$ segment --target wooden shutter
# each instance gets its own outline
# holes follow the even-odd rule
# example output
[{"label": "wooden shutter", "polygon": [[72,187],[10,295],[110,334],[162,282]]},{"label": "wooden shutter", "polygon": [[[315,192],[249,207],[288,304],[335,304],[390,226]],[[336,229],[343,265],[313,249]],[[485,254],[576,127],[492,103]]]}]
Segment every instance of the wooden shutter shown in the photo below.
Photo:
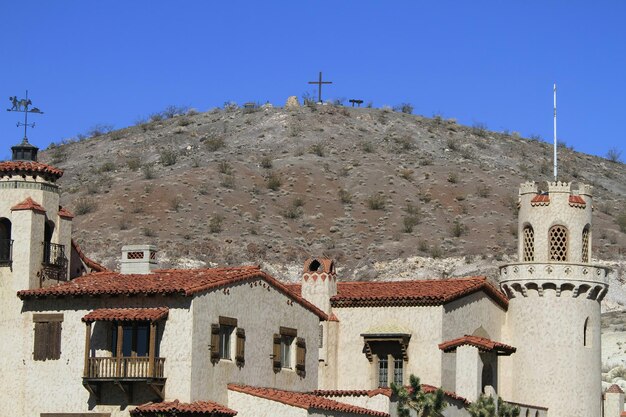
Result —
[{"label": "wooden shutter", "polygon": [[306,343],[304,338],[297,338],[296,343],[296,372],[303,378],[305,374],[306,350]]},{"label": "wooden shutter", "polygon": [[48,332],[46,355],[47,359],[55,360],[60,359],[61,349],[61,322],[47,322]]},{"label": "wooden shutter", "polygon": [[35,322],[34,335],[34,361],[43,361],[47,359],[46,350],[48,334],[48,327],[49,323],[45,322]]},{"label": "wooden shutter", "polygon": [[281,335],[279,334],[274,334],[273,337],[273,366],[274,372],[279,372],[281,369]]},{"label": "wooden shutter", "polygon": [[245,363],[245,330],[241,328],[236,328],[236,352],[235,359],[237,366],[242,367]]},{"label": "wooden shutter", "polygon": [[219,324],[211,324],[211,343],[210,348],[211,352],[210,354],[211,362],[215,364],[215,363],[219,362],[220,358],[219,346],[220,338],[220,328]]}]

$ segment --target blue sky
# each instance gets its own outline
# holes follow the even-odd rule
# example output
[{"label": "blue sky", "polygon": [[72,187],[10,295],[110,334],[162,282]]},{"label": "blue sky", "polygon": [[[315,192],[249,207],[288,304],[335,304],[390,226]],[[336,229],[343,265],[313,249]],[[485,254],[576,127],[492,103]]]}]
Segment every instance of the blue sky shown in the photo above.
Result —
[{"label": "blue sky", "polygon": [[[625,116],[626,102],[626,1],[378,1],[127,1],[1,1],[0,6],[0,110],[10,106],[8,96],[22,95],[27,88],[34,104],[47,114],[34,117],[38,125],[29,135],[31,142],[41,147],[88,130],[91,126],[101,123],[124,127],[169,105],[186,105],[204,111],[230,100],[240,103],[254,101],[283,105],[287,97],[312,90],[308,84],[320,71],[335,84],[325,89],[325,98],[360,98],[376,107],[411,102],[415,113],[430,116],[437,113],[465,124],[483,123],[493,130],[519,131],[524,137],[535,134],[552,141],[552,84],[557,81],[559,93],[559,138],[580,151],[604,156],[611,147],[626,151]],[[0,115],[0,158],[9,156],[8,147],[21,139],[17,115],[1,110]]]}]

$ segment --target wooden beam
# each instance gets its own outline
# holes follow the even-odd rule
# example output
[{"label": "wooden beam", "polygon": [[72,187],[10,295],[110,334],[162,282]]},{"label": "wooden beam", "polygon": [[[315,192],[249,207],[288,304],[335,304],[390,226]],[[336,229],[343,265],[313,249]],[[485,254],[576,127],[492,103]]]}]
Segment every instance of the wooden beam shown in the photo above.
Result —
[{"label": "wooden beam", "polygon": [[149,362],[148,367],[149,377],[151,378],[155,377],[155,353],[156,343],[157,323],[153,321],[154,322],[150,322],[149,339]]},{"label": "wooden beam", "polygon": [[123,332],[123,324],[118,321],[117,324],[117,337],[116,356],[117,360],[116,369],[116,375],[118,378],[121,377],[122,353],[123,339],[124,330]]},{"label": "wooden beam", "polygon": [[157,394],[159,398],[163,401],[165,397],[164,394],[164,383],[148,382],[149,387]]},{"label": "wooden beam", "polygon": [[89,375],[89,365],[90,349],[91,327],[92,322],[87,322],[86,325],[85,349],[84,358],[84,377],[88,377]]}]

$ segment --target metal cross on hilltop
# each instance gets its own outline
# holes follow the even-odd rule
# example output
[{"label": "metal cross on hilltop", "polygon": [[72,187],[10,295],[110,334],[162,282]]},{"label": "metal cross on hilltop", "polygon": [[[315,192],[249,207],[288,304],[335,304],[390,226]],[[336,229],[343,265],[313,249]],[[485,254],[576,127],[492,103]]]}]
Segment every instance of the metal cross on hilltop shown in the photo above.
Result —
[{"label": "metal cross on hilltop", "polygon": [[322,84],[332,84],[332,82],[322,80],[322,72],[319,72],[319,80],[317,81],[311,81],[307,83],[312,84],[317,84],[318,86],[318,103],[322,103]]},{"label": "metal cross on hilltop", "polygon": [[24,113],[24,122],[17,122],[17,127],[24,126],[24,135],[23,142],[28,143],[27,134],[27,127],[35,128],[35,123],[28,123],[28,114],[31,113],[40,114],[44,114],[37,107],[29,108],[32,103],[30,99],[28,99],[28,90],[26,90],[26,95],[24,99],[18,99],[17,96],[8,97],[12,104],[11,108],[6,110],[12,112],[20,112]]}]

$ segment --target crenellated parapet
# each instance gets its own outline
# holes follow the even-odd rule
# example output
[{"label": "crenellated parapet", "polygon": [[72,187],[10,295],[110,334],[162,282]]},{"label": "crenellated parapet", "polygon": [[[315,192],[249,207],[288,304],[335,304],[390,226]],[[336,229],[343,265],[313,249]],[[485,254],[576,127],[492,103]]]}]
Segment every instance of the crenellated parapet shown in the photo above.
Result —
[{"label": "crenellated parapet", "polygon": [[580,298],[601,301],[608,291],[608,268],[601,266],[586,264],[564,263],[517,263],[500,266],[500,286],[509,298],[536,296],[543,297],[547,296]]}]

